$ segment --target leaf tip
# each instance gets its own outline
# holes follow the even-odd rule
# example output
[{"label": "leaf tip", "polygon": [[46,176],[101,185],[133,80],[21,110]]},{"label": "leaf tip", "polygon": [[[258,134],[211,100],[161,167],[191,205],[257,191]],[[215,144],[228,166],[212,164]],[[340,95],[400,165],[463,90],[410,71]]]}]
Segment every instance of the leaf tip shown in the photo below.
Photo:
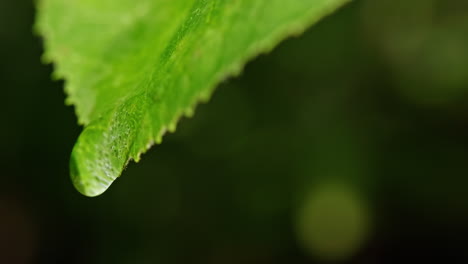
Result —
[{"label": "leaf tip", "polygon": [[86,196],[91,197],[97,196],[106,191],[116,178],[120,175],[121,171],[115,168],[108,154],[98,150],[99,146],[94,143],[96,136],[100,136],[99,131],[87,128],[82,134],[73,148],[70,160],[70,176],[74,186],[81,193]]},{"label": "leaf tip", "polygon": [[83,177],[83,173],[77,160],[73,154],[72,155],[70,161],[70,175],[73,184],[77,191],[86,196],[91,197],[99,196],[100,195],[107,190],[108,186],[97,185],[95,180],[93,183],[90,177]]}]

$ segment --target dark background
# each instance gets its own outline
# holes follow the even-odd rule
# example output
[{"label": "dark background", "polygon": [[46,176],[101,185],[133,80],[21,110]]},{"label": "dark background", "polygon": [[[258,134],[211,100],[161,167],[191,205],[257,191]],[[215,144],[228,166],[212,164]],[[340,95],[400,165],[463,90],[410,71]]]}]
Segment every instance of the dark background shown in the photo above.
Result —
[{"label": "dark background", "polygon": [[81,129],[76,123],[73,108],[64,106],[63,82],[51,82],[52,65],[41,64],[41,39],[33,35],[34,7],[32,0],[0,0],[0,264],[42,263],[381,263],[468,262],[468,2],[463,0],[357,0],[323,20],[300,37],[285,41],[270,54],[261,56],[248,64],[242,76],[222,83],[208,104],[200,105],[194,118],[181,120],[177,133],[166,136],[163,144],[152,148],[139,164],[131,164],[107,192],[96,198],[86,198],[73,189],[68,172],[69,154]]}]

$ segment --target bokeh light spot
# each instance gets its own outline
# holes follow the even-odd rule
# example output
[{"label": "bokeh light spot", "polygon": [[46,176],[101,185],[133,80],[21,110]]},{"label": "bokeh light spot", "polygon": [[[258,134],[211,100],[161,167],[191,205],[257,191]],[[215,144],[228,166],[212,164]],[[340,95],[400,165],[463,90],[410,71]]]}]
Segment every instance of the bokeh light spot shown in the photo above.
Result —
[{"label": "bokeh light spot", "polygon": [[299,210],[296,221],[296,230],[299,242],[304,249],[313,256],[323,260],[337,261],[341,260],[345,260],[351,257],[361,248],[369,234],[370,226],[370,220],[369,213],[363,201],[356,192],[345,186],[328,184],[312,189],[304,201],[302,206]]}]

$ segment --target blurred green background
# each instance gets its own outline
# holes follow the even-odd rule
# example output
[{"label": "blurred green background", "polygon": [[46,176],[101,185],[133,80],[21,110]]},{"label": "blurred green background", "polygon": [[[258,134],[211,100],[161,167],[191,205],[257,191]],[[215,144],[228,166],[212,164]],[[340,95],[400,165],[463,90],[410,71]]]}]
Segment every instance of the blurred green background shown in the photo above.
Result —
[{"label": "blurred green background", "polygon": [[0,264],[43,263],[114,263],[118,264],[151,263],[402,263],[447,262],[468,263],[468,67],[468,0],[357,0],[317,24],[300,37],[287,40],[270,54],[261,56],[248,64],[242,76],[222,83],[209,104],[199,105],[195,117],[181,121],[176,133],[166,136],[163,144],[152,149],[139,164],[132,164],[104,195],[96,198],[84,197],[74,190],[68,175],[68,157],[80,130],[71,107],[64,106],[63,82],[51,81],[52,66],[41,64],[42,40],[32,34],[34,15],[33,0],[0,0],[0,176]]}]

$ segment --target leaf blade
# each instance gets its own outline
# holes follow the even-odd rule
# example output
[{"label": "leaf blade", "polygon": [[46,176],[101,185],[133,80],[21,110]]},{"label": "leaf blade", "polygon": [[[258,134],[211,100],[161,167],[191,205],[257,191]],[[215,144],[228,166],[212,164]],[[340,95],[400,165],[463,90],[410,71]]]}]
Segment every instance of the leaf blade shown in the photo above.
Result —
[{"label": "leaf blade", "polygon": [[[46,37],[47,58],[57,63],[57,74],[68,80],[66,89],[69,96],[69,102],[75,105],[80,122],[86,125],[72,152],[71,163],[71,174],[74,185],[83,195],[96,196],[105,191],[120,174],[130,160],[139,160],[141,153],[145,152],[154,142],[160,142],[163,135],[167,130],[175,130],[176,121],[185,113],[191,113],[197,101],[207,101],[217,84],[228,76],[239,74],[245,62],[258,54],[269,51],[285,37],[302,32],[311,24],[343,4],[347,0],[293,0],[286,2],[278,0],[245,0],[227,1],[193,0],[142,0],[138,7],[132,7],[131,0],[120,0],[122,6],[132,10],[127,18],[119,18],[122,9],[113,7],[115,1],[104,0],[96,1],[71,0],[73,7],[80,15],[56,15],[53,10],[67,7],[61,0],[42,0],[38,22],[39,31]],[[117,24],[123,28],[117,29],[107,20],[118,19],[123,20]],[[94,40],[83,52],[82,47],[88,38]],[[74,31],[80,32],[76,38],[66,39]],[[83,32],[81,28],[84,24],[86,28],[92,28],[90,33]],[[154,18],[163,11],[168,12],[160,18]],[[104,18],[95,14],[103,10]],[[81,24],[69,20],[87,21]],[[104,12],[110,8],[118,10]]]}]

